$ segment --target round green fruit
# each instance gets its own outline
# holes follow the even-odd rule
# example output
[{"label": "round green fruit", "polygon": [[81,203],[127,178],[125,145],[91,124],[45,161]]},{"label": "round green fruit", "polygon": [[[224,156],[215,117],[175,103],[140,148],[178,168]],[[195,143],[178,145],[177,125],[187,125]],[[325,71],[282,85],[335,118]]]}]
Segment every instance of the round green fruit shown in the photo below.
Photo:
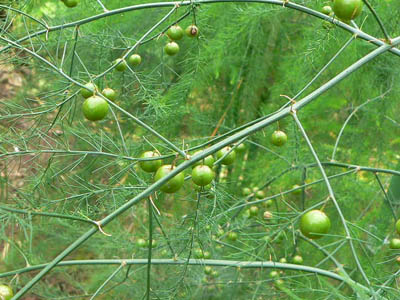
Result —
[{"label": "round green fruit", "polygon": [[[213,156],[211,155],[210,155],[195,163],[194,166],[203,165],[205,165],[211,168],[212,168],[215,161]],[[200,150],[193,154],[194,157],[204,151]]]},{"label": "round green fruit", "polygon": [[287,263],[287,259],[284,257],[283,257],[278,261],[281,263]]},{"label": "round green fruit", "polygon": [[[140,161],[139,164],[140,167],[143,171],[148,172],[150,173],[155,172],[160,168],[162,164],[162,160],[149,160],[147,161]],[[157,157],[161,156],[156,152],[152,151],[146,151],[141,154],[140,158],[150,158]]]},{"label": "round green fruit", "polygon": [[112,101],[115,101],[117,96],[117,94],[114,89],[108,88],[104,88],[102,92],[103,95],[107,98]]},{"label": "round green fruit", "polygon": [[265,203],[266,208],[267,207],[271,207],[273,204],[273,200],[269,199],[271,200],[267,200]]},{"label": "round green fruit", "polygon": [[245,144],[243,143],[239,144],[235,149],[235,151],[238,153],[243,153],[246,149],[247,148]]},{"label": "round green fruit", "polygon": [[210,266],[205,266],[204,271],[205,274],[207,275],[211,275],[213,270],[212,269]]},{"label": "round green fruit", "polygon": [[284,284],[284,280],[280,279],[277,279],[275,282],[275,284],[279,287],[283,286]]},{"label": "round green fruit", "polygon": [[[94,95],[94,92],[98,89],[97,85],[91,82],[90,82],[83,85],[87,88],[82,88],[80,91],[81,95],[85,98],[88,98]],[[91,91],[92,89],[93,91],[93,92]]]},{"label": "round green fruit", "polygon": [[194,257],[199,259],[204,258],[204,254],[203,252],[200,248],[196,248],[195,250],[194,248]]},{"label": "round green fruit", "polygon": [[173,42],[166,43],[168,44],[164,47],[164,51],[167,55],[172,56],[176,55],[179,51],[179,49],[180,49],[178,44],[172,41]]},{"label": "round green fruit", "polygon": [[76,7],[78,4],[78,0],[65,0],[63,1],[65,5],[66,6],[70,8]]},{"label": "round green fruit", "polygon": [[229,232],[227,236],[228,239],[233,242],[237,240],[238,236],[239,235],[235,232]]},{"label": "round green fruit", "polygon": [[396,238],[394,238],[390,240],[390,248],[393,249],[400,249],[400,239]]},{"label": "round green fruit", "polygon": [[140,55],[138,54],[132,54],[128,59],[128,63],[133,66],[137,66],[140,65],[142,60]]},{"label": "round green fruit", "polygon": [[184,32],[183,34],[183,29],[178,25],[174,25],[170,27],[167,32],[168,37],[172,40],[178,40],[182,39]]},{"label": "round green fruit", "polygon": [[328,15],[328,16],[333,14],[333,11],[331,6],[324,6],[321,10],[321,11],[323,14]]},{"label": "round green fruit", "polygon": [[102,98],[98,96],[92,96],[88,98],[83,102],[82,109],[83,113],[86,118],[91,121],[95,121],[100,120],[105,118],[108,112],[109,108],[107,101]]},{"label": "round green fruit", "polygon": [[263,218],[268,221],[269,221],[271,220],[273,216],[271,212],[269,211],[265,211],[263,214]]},{"label": "round green fruit", "polygon": [[230,165],[235,161],[236,155],[235,151],[233,150],[232,152],[231,150],[232,148],[228,146],[221,149],[217,152],[217,158],[218,160],[222,158],[224,155],[230,151],[231,152],[222,159],[221,162],[224,165]]},{"label": "round green fruit", "polygon": [[249,209],[249,213],[251,217],[254,217],[258,215],[259,209],[257,206],[251,206]]},{"label": "round green fruit", "polygon": [[128,67],[127,63],[126,62],[126,61],[121,58],[119,58],[114,61],[114,64],[119,64],[115,66],[115,68],[117,71],[121,72],[125,71]]},{"label": "round green fruit", "polygon": [[266,196],[265,192],[262,190],[258,190],[255,195],[257,199],[264,199]]},{"label": "round green fruit", "polygon": [[136,244],[137,246],[143,248],[147,246],[147,244],[146,240],[139,238],[141,239],[137,239]]},{"label": "round green fruit", "polygon": [[252,192],[250,188],[246,187],[242,189],[242,192],[243,196],[249,196]]},{"label": "round green fruit", "polygon": [[301,264],[303,263],[303,259],[302,256],[298,255],[297,255],[293,257],[292,260],[293,264]]},{"label": "round green fruit", "polygon": [[269,274],[270,277],[273,278],[278,278],[279,277],[279,273],[278,272],[274,270],[275,271],[271,271]]},{"label": "round green fruit", "polygon": [[14,294],[12,290],[9,286],[1,284],[0,287],[0,299],[3,300],[10,300],[13,296]]},{"label": "round green fruit", "polygon": [[400,234],[400,218],[398,221],[397,219],[396,225],[395,225],[397,233]]},{"label": "round green fruit", "polygon": [[209,251],[205,251],[204,250],[203,255],[205,259],[210,259],[211,257],[211,253]]},{"label": "round green fruit", "polygon": [[219,228],[216,234],[218,238],[219,237],[222,237],[225,233],[223,229],[221,228]]},{"label": "round green fruit", "polygon": [[271,137],[271,141],[273,145],[278,146],[283,146],[287,141],[287,136],[285,132],[278,130],[279,131],[274,131]]},{"label": "round green fruit", "polygon": [[354,19],[360,15],[362,11],[363,7],[363,0],[334,0],[333,6],[333,10],[336,16],[340,19],[346,22],[350,22],[349,21]]},{"label": "round green fruit", "polygon": [[[183,186],[184,182],[184,173],[182,172],[178,174],[177,174],[161,187],[160,190],[166,193],[174,193],[176,192]],[[170,173],[176,168],[171,165],[162,165],[156,172],[155,177],[155,181],[157,181],[168,175]]]},{"label": "round green fruit", "polygon": [[192,171],[192,181],[197,185],[201,186],[205,186],[211,183],[214,178],[214,173],[212,169],[209,166],[205,165],[200,165],[195,167]]},{"label": "round green fruit", "polygon": [[296,184],[292,186],[292,189],[297,189],[292,192],[292,193],[296,195],[298,195],[302,194],[302,189],[299,187],[301,186]]},{"label": "round green fruit", "polygon": [[318,239],[329,232],[331,225],[330,219],[328,217],[325,213],[319,210],[312,210],[302,215],[300,222],[300,229],[303,235],[311,239]]},{"label": "round green fruit", "polygon": [[188,37],[192,37],[193,38],[198,36],[199,32],[199,30],[197,26],[195,25],[189,25],[185,30],[185,32]]}]

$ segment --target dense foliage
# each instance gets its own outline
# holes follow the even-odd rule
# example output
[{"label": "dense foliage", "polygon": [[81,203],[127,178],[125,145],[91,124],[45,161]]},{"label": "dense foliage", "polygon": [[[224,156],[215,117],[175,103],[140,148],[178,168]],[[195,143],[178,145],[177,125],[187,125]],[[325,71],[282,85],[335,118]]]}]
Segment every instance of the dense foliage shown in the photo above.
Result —
[{"label": "dense foliage", "polygon": [[[393,248],[400,202],[399,173],[400,124],[398,100],[400,96],[400,57],[395,51],[382,53],[296,112],[251,132],[227,145],[216,146],[213,156],[199,162],[209,167],[193,169],[195,162],[190,163],[198,150],[209,149],[240,130],[235,129],[266,116],[274,116],[285,104],[288,108],[378,47],[371,42],[355,36],[334,18],[313,17],[290,6],[264,3],[206,3],[127,10],[116,15],[112,10],[150,2],[119,0],[105,1],[79,0],[77,5],[53,0],[1,1],[0,79],[0,283],[11,286],[15,294],[26,286],[42,269],[63,251],[80,238],[84,240],[63,259],[68,266],[56,266],[20,299],[135,299],[211,299],[368,299],[376,292],[375,298],[399,299],[397,250]],[[400,3],[395,0],[369,0],[391,38],[400,36]],[[300,218],[310,210],[322,210],[330,219],[330,230],[323,229],[317,239],[311,240],[300,232]],[[385,35],[371,11],[365,4],[362,13],[349,25],[385,42]],[[162,187],[158,186],[149,197],[143,197],[109,221],[108,217],[154,183],[185,163],[192,164]],[[332,2],[324,1],[295,0],[296,4],[318,11]],[[298,94],[341,48],[339,55],[306,90]],[[318,165],[320,160],[331,185],[325,181]],[[318,158],[314,156],[304,136],[303,128]],[[83,85],[93,81],[97,84],[82,90]],[[86,19],[76,27],[68,23]],[[90,229],[93,235],[82,238]],[[274,136],[280,131],[287,136]]]}]

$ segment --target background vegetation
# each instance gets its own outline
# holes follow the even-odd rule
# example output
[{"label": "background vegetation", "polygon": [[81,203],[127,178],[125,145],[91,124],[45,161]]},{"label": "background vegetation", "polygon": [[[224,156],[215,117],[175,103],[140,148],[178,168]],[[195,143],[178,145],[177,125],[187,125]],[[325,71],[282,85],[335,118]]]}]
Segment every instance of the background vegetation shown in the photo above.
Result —
[{"label": "background vegetation", "polygon": [[[305,265],[345,276],[338,268],[337,262],[353,280],[389,299],[398,299],[396,251],[388,248],[388,240],[396,235],[394,227],[400,204],[396,182],[388,189],[394,173],[377,173],[348,166],[324,165],[352,238],[357,256],[369,282],[364,279],[350,248],[343,224],[329,194],[313,156],[293,118],[287,117],[252,134],[245,142],[246,152],[238,154],[234,166],[217,168],[217,176],[210,190],[199,192],[189,178],[178,193],[171,195],[155,192],[152,198],[160,213],[153,209],[152,239],[156,242],[151,252],[152,259],[188,259],[199,248],[210,253],[211,259],[173,265],[152,264],[150,272],[151,299],[369,299],[368,291],[316,273],[278,268],[283,285],[278,285],[269,275],[271,268],[226,266],[220,261],[275,262],[284,256],[290,263],[293,256],[301,254]],[[163,161],[182,163],[175,150],[135,122],[128,115],[114,107],[106,119],[96,123],[85,120],[81,111],[82,97],[77,93],[80,88],[32,53],[39,55],[82,85],[104,72],[152,27],[170,11],[172,7],[126,11],[83,24],[32,36],[47,26],[66,24],[103,13],[97,0],[81,0],[76,8],[67,8],[61,1],[25,0],[21,1],[2,1],[0,87],[0,274],[1,280],[18,291],[38,274],[38,270],[17,275],[5,273],[49,262],[101,219],[113,212],[152,184],[153,178],[139,169],[137,159],[144,150],[155,149],[167,157]],[[114,70],[95,80],[100,88],[110,87],[119,92],[115,104],[147,124],[182,150],[186,151],[258,118],[274,113],[298,93],[350,38],[352,34],[337,26],[296,10],[276,5],[253,3],[219,3],[179,7],[150,36],[156,37],[134,50],[142,56],[142,65],[122,73]],[[399,121],[400,73],[399,57],[386,51],[300,110],[298,116],[322,162],[336,162],[379,169],[398,170],[400,135]],[[89,299],[98,291],[97,299],[143,299],[148,290],[147,263],[133,265],[115,264],[57,266],[38,282],[22,299]],[[149,204],[146,197],[111,222],[68,256],[64,260],[147,259],[150,248],[137,245],[137,239],[149,239]],[[371,43],[358,38],[353,40],[331,65],[299,98],[316,89],[377,47]],[[330,235],[312,243],[298,232],[298,221],[303,211],[312,207],[323,208],[332,221]],[[162,51],[169,38],[161,32],[182,17],[182,29],[195,22],[200,30],[199,38],[180,40],[180,52],[171,58]],[[370,0],[392,38],[400,35],[400,2]],[[257,199],[243,196],[243,187],[263,188],[267,197],[274,196],[272,205],[264,199],[258,203],[259,214],[249,218],[247,207],[240,209],[234,207]],[[383,34],[367,7],[355,22],[368,34],[383,39]],[[288,134],[288,144],[279,148],[271,145],[270,136],[278,127]],[[103,2],[109,11],[151,1],[113,0]],[[295,0],[297,4],[319,11],[328,1]],[[238,232],[238,241],[226,239],[230,231]],[[206,264],[212,265],[213,274],[204,274]],[[296,184],[304,187],[299,194],[291,190]],[[345,122],[347,122],[337,148],[335,144]],[[264,211],[272,212],[272,221],[263,217]],[[17,40],[30,35],[24,42]],[[11,48],[8,41],[17,42]]]}]

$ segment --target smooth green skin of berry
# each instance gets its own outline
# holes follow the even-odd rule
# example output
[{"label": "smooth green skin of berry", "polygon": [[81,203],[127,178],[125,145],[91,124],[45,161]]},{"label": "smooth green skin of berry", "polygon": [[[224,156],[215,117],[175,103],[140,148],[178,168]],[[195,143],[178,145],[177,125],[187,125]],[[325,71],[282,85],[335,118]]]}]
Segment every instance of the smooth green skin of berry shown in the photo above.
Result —
[{"label": "smooth green skin of berry", "polygon": [[[211,168],[213,168],[213,165],[215,161],[214,157],[211,154],[203,159],[195,163],[194,166],[203,165],[205,165]],[[193,154],[193,156],[200,154],[200,153],[204,151],[200,150]]]},{"label": "smooth green skin of berry", "polygon": [[360,15],[362,11],[363,7],[363,1],[361,0],[334,0],[333,9],[334,12],[337,17],[342,20],[349,22],[349,21],[354,19]]},{"label": "smooth green skin of berry", "polygon": [[400,239],[396,238],[394,238],[390,240],[390,245],[389,245],[391,249],[400,249]]},{"label": "smooth green skin of berry", "polygon": [[302,264],[303,262],[303,258],[299,255],[295,255],[297,256],[294,256],[292,260],[293,264]]},{"label": "smooth green skin of berry", "polygon": [[174,25],[170,27],[167,32],[168,37],[172,40],[179,40],[183,38],[183,33],[184,35],[183,29],[178,25]]},{"label": "smooth green skin of berry", "polygon": [[[140,167],[143,171],[148,172],[150,173],[155,172],[160,168],[162,164],[162,160],[150,160],[148,161],[140,161],[139,164]],[[158,157],[159,155],[158,153],[151,151],[146,151],[141,154],[140,158],[147,158]]]},{"label": "smooth green skin of berry", "polygon": [[201,186],[205,186],[212,182],[214,178],[214,173],[212,169],[209,166],[205,165],[200,165],[195,167],[192,171],[192,181],[197,185]]},{"label": "smooth green skin of berry", "polygon": [[334,12],[333,11],[331,6],[324,6],[321,10],[322,13],[326,15],[330,15]]},{"label": "smooth green skin of berry", "polygon": [[238,236],[239,235],[235,232],[229,232],[227,236],[227,237],[230,241],[234,241],[233,242],[237,240]]},{"label": "smooth green skin of berry", "polygon": [[98,96],[93,96],[88,98],[83,102],[82,109],[84,115],[88,120],[93,121],[97,121],[105,118],[108,112],[109,108],[107,101],[102,98]]},{"label": "smooth green skin of berry", "polygon": [[277,130],[279,131],[274,131],[271,137],[271,141],[273,145],[278,146],[283,146],[287,141],[287,136],[285,132],[281,131]]},{"label": "smooth green skin of berry", "polygon": [[265,192],[261,190],[257,191],[255,195],[257,199],[262,199],[266,197]]},{"label": "smooth green skin of berry", "polygon": [[243,188],[242,191],[243,196],[248,196],[252,193],[251,189],[246,187],[247,188]]},{"label": "smooth green skin of berry", "polygon": [[80,90],[80,94],[85,98],[88,98],[94,95],[94,92],[90,91],[89,89],[96,91],[98,89],[97,85],[91,82],[84,84],[85,87],[90,88],[88,89],[83,88]]},{"label": "smooth green skin of berry", "polygon": [[70,8],[76,7],[78,5],[78,1],[76,0],[65,0],[63,1],[65,5],[66,6]]},{"label": "smooth green skin of berry", "polygon": [[273,278],[278,278],[279,277],[279,273],[276,271],[271,271],[269,274],[270,277]]},{"label": "smooth green skin of berry", "polygon": [[303,235],[311,239],[318,239],[329,232],[331,225],[330,219],[328,217],[325,213],[319,210],[311,210],[302,216],[300,222],[300,229]]},{"label": "smooth green skin of berry", "polygon": [[258,215],[259,209],[257,206],[251,206],[249,209],[250,216],[254,216],[253,217]]},{"label": "smooth green skin of berry", "polygon": [[139,247],[146,247],[147,244],[146,240],[142,239],[139,239],[136,241],[136,245]]},{"label": "smooth green skin of berry", "polygon": [[225,233],[223,229],[221,228],[219,228],[217,232],[217,236],[220,237],[222,237]]},{"label": "smooth green skin of berry", "polygon": [[269,211],[265,211],[263,214],[263,218],[267,220],[271,220],[273,216],[271,212]]},{"label": "smooth green skin of berry", "polygon": [[210,259],[211,257],[211,253],[209,251],[205,251],[204,250],[203,255],[205,259]]},{"label": "smooth green skin of berry", "polygon": [[287,263],[287,259],[283,257],[284,258],[282,258],[278,261],[281,263]]},{"label": "smooth green skin of berry", "polygon": [[3,300],[10,300],[13,296],[14,294],[12,290],[9,286],[5,285],[0,285],[0,299]]},{"label": "smooth green skin of berry", "polygon": [[132,54],[128,59],[128,63],[133,66],[137,66],[140,65],[142,60],[140,55],[138,54]]},{"label": "smooth green skin of berry", "polygon": [[107,98],[112,101],[115,101],[117,96],[117,94],[113,89],[109,88],[105,88],[104,90],[103,88],[102,94]]},{"label": "smooth green skin of berry", "polygon": [[205,266],[204,271],[205,274],[207,275],[211,275],[213,270],[212,269],[210,266]]},{"label": "smooth green skin of berry", "polygon": [[[298,189],[292,192],[292,193],[296,195],[298,195],[302,194],[302,189]],[[295,184],[297,185],[293,185],[292,189],[297,188],[301,187],[300,186],[300,185]]]},{"label": "smooth green skin of berry", "polygon": [[[184,182],[184,175],[183,171],[172,178],[160,188],[160,190],[166,193],[174,193],[176,192],[183,186]],[[159,168],[158,169],[155,175],[155,181],[157,181],[166,176],[171,172],[172,172],[175,167],[173,167],[170,165],[164,165]]]},{"label": "smooth green skin of berry", "polygon": [[395,225],[397,233],[400,234],[400,218],[398,221],[397,219],[396,225]]},{"label": "smooth green skin of berry", "polygon": [[121,72],[125,71],[128,67],[128,66],[125,60],[124,60],[120,58],[119,58],[115,60],[114,63],[115,64],[119,63],[115,68],[117,71]]},{"label": "smooth green skin of berry", "polygon": [[192,37],[193,38],[198,36],[199,32],[199,30],[197,26],[193,25],[189,25],[185,30],[185,32],[188,37]]},{"label": "smooth green skin of berry", "polygon": [[198,248],[194,250],[194,257],[199,259],[204,258],[204,256],[203,251],[199,248]]},{"label": "smooth green skin of berry", "polygon": [[176,55],[179,51],[179,49],[180,49],[178,44],[174,42],[169,42],[164,48],[165,53],[170,56]]},{"label": "smooth green skin of berry", "polygon": [[265,202],[265,206],[268,207],[272,206],[273,204],[273,200],[269,200]]},{"label": "smooth green skin of berry", "polygon": [[246,149],[247,148],[245,144],[242,143],[238,145],[235,149],[236,152],[239,153],[243,153]]},{"label": "smooth green skin of berry", "polygon": [[283,286],[284,284],[284,280],[280,279],[279,279],[275,281],[275,284],[278,286]]},{"label": "smooth green skin of berry", "polygon": [[[224,165],[231,165],[235,160],[236,156],[236,152],[234,150],[230,152],[225,158],[221,160],[221,163]],[[217,158],[218,160],[224,156],[225,154],[231,150],[231,147],[225,147],[221,149],[217,152]]]}]

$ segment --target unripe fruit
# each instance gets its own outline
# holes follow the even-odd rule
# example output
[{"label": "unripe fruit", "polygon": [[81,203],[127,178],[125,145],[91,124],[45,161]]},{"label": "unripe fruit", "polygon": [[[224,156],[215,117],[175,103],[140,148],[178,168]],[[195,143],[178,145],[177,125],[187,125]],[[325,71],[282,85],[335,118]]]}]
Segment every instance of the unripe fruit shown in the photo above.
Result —
[{"label": "unripe fruit", "polygon": [[214,178],[214,173],[212,169],[209,166],[205,165],[200,165],[195,167],[192,171],[192,181],[197,185],[201,186],[205,186],[212,182]]},{"label": "unripe fruit", "polygon": [[6,285],[1,284],[0,287],[0,299],[3,300],[11,300],[14,295],[13,291],[12,291],[11,287],[10,287]]},{"label": "unripe fruit", "polygon": [[141,60],[142,60],[140,55],[138,54],[132,54],[128,59],[128,63],[133,66],[137,66],[141,64]]},{"label": "unripe fruit", "polygon": [[390,240],[390,248],[393,249],[400,249],[400,239],[396,238],[394,238]]},{"label": "unripe fruit", "polygon": [[115,101],[116,100],[117,94],[113,89],[109,88],[104,88],[102,92],[103,95],[108,99],[112,101]]},{"label": "unripe fruit", "polygon": [[199,33],[198,27],[195,25],[190,25],[186,28],[185,32],[187,36],[192,37],[197,37]]},{"label": "unripe fruit", "polygon": [[[162,191],[166,193],[172,193],[176,192],[183,186],[184,182],[184,173],[182,172],[176,175],[164,184],[160,189]],[[156,172],[155,177],[155,181],[157,181],[166,176],[170,173],[176,168],[170,165],[162,165]]]},{"label": "unripe fruit", "polygon": [[128,67],[128,66],[125,60],[124,60],[120,58],[119,58],[114,61],[114,64],[118,64],[117,63],[119,64],[115,66],[115,69],[120,72],[121,72],[125,71]]},{"label": "unripe fruit", "polygon": [[285,132],[281,131],[277,130],[279,131],[274,131],[274,132],[271,137],[271,142],[276,146],[283,146],[287,141],[287,136]]},{"label": "unripe fruit", "polygon": [[66,6],[70,8],[76,7],[78,4],[78,0],[65,0],[63,1],[65,5]]},{"label": "unripe fruit", "polygon": [[168,37],[172,40],[178,40],[182,39],[183,35],[183,31],[181,27],[178,25],[174,25],[170,27],[167,32]]},{"label": "unripe fruit", "polygon": [[179,45],[177,43],[173,42],[169,42],[164,48],[165,53],[170,56],[176,55],[179,51]]},{"label": "unripe fruit", "polygon": [[363,0],[334,0],[333,6],[333,10],[335,14],[337,17],[345,22],[349,22],[349,21],[354,19],[360,15],[362,11],[363,5]]},{"label": "unripe fruit", "polygon": [[[212,168],[215,161],[213,156],[211,154],[203,159],[195,163],[194,166],[202,165],[206,165],[211,168]],[[201,150],[194,152],[193,156],[200,154],[203,151]]]},{"label": "unripe fruit", "polygon": [[87,98],[82,105],[82,110],[84,115],[88,120],[95,121],[105,118],[108,112],[109,108],[107,101],[102,98],[98,96],[92,96],[88,98]]},{"label": "unripe fruit", "polygon": [[[80,91],[81,94],[84,98],[88,98],[94,95],[94,92],[98,89],[97,85],[91,82],[89,82],[84,85],[84,86],[88,88],[88,89],[82,88]],[[94,91],[93,92],[89,90],[90,89]]]},{"label": "unripe fruit", "polygon": [[331,226],[331,222],[327,215],[323,212],[319,210],[312,210],[302,215],[300,222],[300,229],[303,235],[311,239],[320,239],[323,235],[328,233]]},{"label": "unripe fruit", "polygon": [[292,260],[293,264],[301,264],[303,263],[303,259],[302,256],[298,255],[297,255],[295,256],[294,256]]},{"label": "unripe fruit", "polygon": [[227,236],[228,239],[233,242],[237,240],[238,236],[239,235],[235,232],[229,232]]},{"label": "unripe fruit", "polygon": [[230,165],[235,161],[236,155],[235,151],[233,150],[232,152],[231,149],[231,147],[224,147],[217,152],[217,158],[218,160],[222,158],[225,154],[231,151],[231,152],[221,160],[221,163],[224,165]]},{"label": "unripe fruit", "polygon": [[[158,169],[162,164],[162,160],[151,160],[147,161],[140,161],[139,164],[140,168],[146,172],[152,173],[150,172],[156,172]],[[146,151],[141,154],[140,158],[150,158],[157,157],[161,156],[156,152],[152,151]]]}]

